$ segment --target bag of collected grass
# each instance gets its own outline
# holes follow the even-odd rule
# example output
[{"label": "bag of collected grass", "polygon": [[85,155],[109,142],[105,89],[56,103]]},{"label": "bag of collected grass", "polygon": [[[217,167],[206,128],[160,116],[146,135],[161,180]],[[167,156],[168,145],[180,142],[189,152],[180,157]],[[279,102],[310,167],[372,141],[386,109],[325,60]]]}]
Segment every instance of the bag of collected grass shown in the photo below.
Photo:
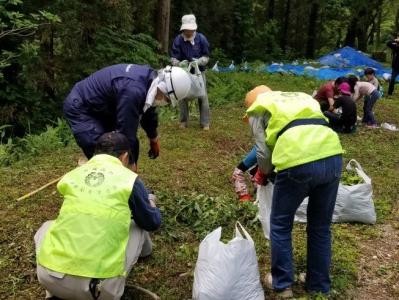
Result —
[{"label": "bag of collected grass", "polygon": [[259,213],[258,218],[260,221],[262,225],[263,231],[265,236],[269,241],[270,237],[270,216],[272,204],[273,189],[273,185],[270,181],[266,186],[260,185],[257,187],[256,200],[257,204],[258,202]]},{"label": "bag of collected grass", "polygon": [[[348,222],[356,222],[368,224],[375,224],[376,220],[376,214],[372,196],[372,189],[371,180],[364,171],[360,165],[356,160],[353,159],[349,161],[346,167],[346,171],[344,172],[339,185],[336,202],[333,215],[333,222],[337,223]],[[306,221],[306,214],[308,199],[306,198],[296,212],[295,221],[305,223]]]},{"label": "bag of collected grass", "polygon": [[192,81],[190,92],[188,96],[186,97],[189,99],[193,98],[204,97],[206,94],[206,86],[203,75],[199,69],[198,62],[196,61],[191,61],[187,67],[187,71],[191,78],[191,83]]},{"label": "bag of collected grass", "polygon": [[[222,228],[218,228],[206,236],[204,240],[200,243],[198,258],[194,272],[193,299],[198,300],[222,300],[226,299],[233,300],[264,300],[264,292],[261,284],[256,253],[254,243],[247,231],[237,221],[234,238],[226,244],[220,241]],[[241,235],[240,228],[243,233]]]},{"label": "bag of collected grass", "polygon": [[350,177],[346,179],[343,177],[340,184],[333,216],[333,222],[358,222],[368,224],[375,224],[376,220],[376,214],[372,196],[372,187],[371,180],[364,171],[360,165],[356,160],[353,159],[347,164],[346,169]]}]

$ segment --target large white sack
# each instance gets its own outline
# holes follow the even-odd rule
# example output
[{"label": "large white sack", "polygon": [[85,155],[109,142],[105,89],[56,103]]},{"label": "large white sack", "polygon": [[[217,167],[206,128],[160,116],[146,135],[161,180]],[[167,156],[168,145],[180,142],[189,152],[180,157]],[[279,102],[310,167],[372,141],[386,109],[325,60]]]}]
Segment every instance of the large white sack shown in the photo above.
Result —
[{"label": "large white sack", "polygon": [[[356,171],[357,175],[363,179],[365,183],[362,183],[350,186],[350,185],[339,184],[336,202],[333,215],[333,222],[339,223],[342,222],[356,222],[368,224],[375,224],[376,220],[376,214],[372,196],[372,189],[371,180],[363,170],[359,163],[355,159],[351,159],[345,168],[349,171]],[[306,198],[302,203],[298,209],[295,217],[295,221],[305,223],[306,221],[306,214],[308,199]]]},{"label": "large white sack", "polygon": [[[264,292],[260,280],[258,265],[254,243],[252,239],[245,229],[237,222],[234,238],[226,244],[220,241],[222,227],[218,228],[206,236],[204,240],[200,243],[198,258],[194,272],[193,299],[200,300],[264,300]],[[238,227],[239,225],[244,234],[244,237],[240,232]]]},{"label": "large white sack", "polygon": [[265,186],[258,185],[257,189],[256,200],[257,204],[258,202],[259,213],[258,218],[260,221],[262,225],[263,231],[266,238],[266,239],[270,239],[270,216],[272,203],[273,189],[273,184],[270,182]]}]

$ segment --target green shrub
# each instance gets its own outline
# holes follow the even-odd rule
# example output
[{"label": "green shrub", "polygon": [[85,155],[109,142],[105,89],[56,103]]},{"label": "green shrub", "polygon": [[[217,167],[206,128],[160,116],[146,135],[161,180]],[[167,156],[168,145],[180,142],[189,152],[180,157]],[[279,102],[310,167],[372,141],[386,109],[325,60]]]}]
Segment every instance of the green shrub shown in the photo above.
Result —
[{"label": "green shrub", "polygon": [[45,131],[40,134],[29,134],[22,138],[8,139],[7,143],[0,144],[0,165],[9,165],[16,161],[17,161],[26,156],[40,155],[47,152],[54,151],[67,145],[74,140],[71,132],[65,120],[58,119],[54,126],[47,126]]}]

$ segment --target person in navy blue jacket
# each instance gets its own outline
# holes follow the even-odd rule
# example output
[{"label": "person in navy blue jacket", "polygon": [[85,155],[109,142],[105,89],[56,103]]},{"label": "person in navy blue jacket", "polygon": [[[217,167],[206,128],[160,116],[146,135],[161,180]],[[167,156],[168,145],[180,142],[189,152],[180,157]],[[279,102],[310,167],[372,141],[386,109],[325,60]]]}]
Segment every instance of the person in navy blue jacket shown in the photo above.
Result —
[{"label": "person in navy blue jacket", "polygon": [[399,32],[396,34],[396,38],[387,42],[387,46],[392,50],[392,72],[389,85],[388,94],[390,96],[393,94],[396,78],[399,74]]},{"label": "person in navy blue jacket", "polygon": [[124,64],[119,64],[106,67],[92,74],[75,85],[64,102],[64,115],[72,130],[77,143],[82,149],[88,159],[93,157],[96,141],[104,132],[117,131],[122,133],[128,138],[133,154],[130,159],[130,167],[135,171],[139,153],[139,142],[137,136],[139,123],[146,133],[150,143],[149,157],[153,159],[159,156],[160,147],[157,129],[159,120],[154,106],[163,105],[170,103],[174,104],[189,94],[191,87],[191,79],[187,72],[177,67],[170,67],[157,71],[146,65]]},{"label": "person in navy blue jacket", "polygon": [[[197,27],[195,15],[184,15],[182,18],[182,24],[180,29],[181,33],[174,40],[171,51],[171,59],[172,65],[184,68],[188,67],[189,62],[196,61],[198,64],[205,84],[206,86],[206,80],[204,71],[209,60],[210,50],[208,41],[204,35],[196,31]],[[200,114],[200,125],[205,130],[209,130],[210,116],[209,109],[209,105],[206,87],[205,88],[205,95],[198,98],[198,103]],[[188,124],[189,115],[188,102],[189,98],[179,102],[180,114],[180,127],[185,128]]]}]

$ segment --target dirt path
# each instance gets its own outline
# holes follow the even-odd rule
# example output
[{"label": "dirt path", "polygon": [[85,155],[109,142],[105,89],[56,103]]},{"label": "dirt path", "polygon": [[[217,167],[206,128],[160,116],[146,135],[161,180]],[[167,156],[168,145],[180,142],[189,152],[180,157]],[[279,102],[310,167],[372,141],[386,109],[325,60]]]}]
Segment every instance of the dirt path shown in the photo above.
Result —
[{"label": "dirt path", "polygon": [[377,225],[378,236],[369,240],[362,242],[360,246],[360,250],[361,254],[360,259],[360,265],[358,276],[358,287],[353,296],[354,299],[371,299],[375,300],[384,299],[399,299],[399,209],[393,211],[394,219],[382,224]]}]

